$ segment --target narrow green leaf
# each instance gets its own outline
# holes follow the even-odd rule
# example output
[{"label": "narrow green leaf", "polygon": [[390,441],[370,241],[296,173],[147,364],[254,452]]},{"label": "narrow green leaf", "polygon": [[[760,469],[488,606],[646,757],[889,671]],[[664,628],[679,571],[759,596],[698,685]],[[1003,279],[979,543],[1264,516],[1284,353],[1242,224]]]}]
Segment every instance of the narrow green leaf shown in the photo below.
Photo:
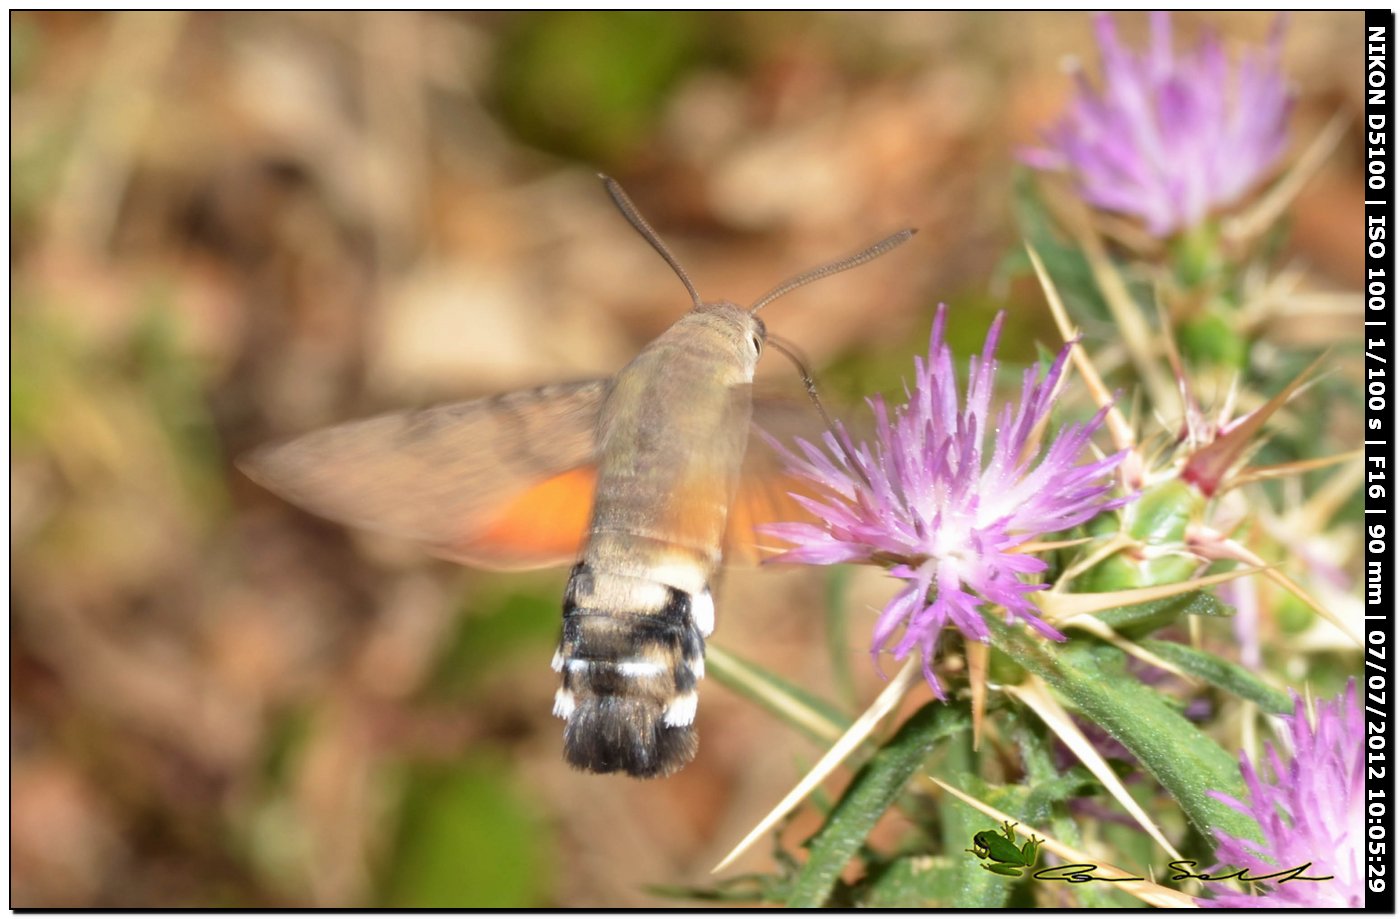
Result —
[{"label": "narrow green leaf", "polygon": [[809,843],[809,858],[801,870],[788,905],[792,907],[819,907],[827,902],[843,868],[859,849],[875,824],[892,805],[915,770],[921,766],[939,740],[969,727],[967,712],[932,701],[912,715],[891,738],[856,775],[823,827]]},{"label": "narrow green leaf", "polygon": [[1026,806],[1026,818],[1028,822],[1039,824],[1050,814],[1054,805],[1066,802],[1076,797],[1102,792],[1101,785],[1085,767],[1076,765],[1054,777],[1029,785]]},{"label": "narrow green leaf", "polygon": [[[950,797],[944,799],[944,810],[959,815],[954,822],[961,824],[961,831],[955,835],[945,835],[945,852],[954,858],[956,890],[952,904],[964,908],[1005,908],[1017,888],[1025,885],[1026,879],[1000,876],[983,868],[981,861],[969,851],[975,833],[994,828],[994,823],[983,813],[960,800]],[[1018,822],[1028,822],[1028,790],[1018,785],[996,785],[988,783],[976,774],[941,772],[945,778],[953,777],[955,785],[970,795],[1009,815]]]},{"label": "narrow green leaf", "polygon": [[830,703],[805,691],[783,679],[711,643],[706,652],[707,673],[723,685],[757,704],[820,744],[830,744],[841,736],[851,724],[851,718]]},{"label": "narrow green leaf", "polygon": [[1127,747],[1181,806],[1190,821],[1208,837],[1217,829],[1238,837],[1259,839],[1259,830],[1255,822],[1210,795],[1216,790],[1241,799],[1245,790],[1234,758],[1167,704],[1163,698],[1124,670],[1124,655],[1115,648],[1091,639],[1077,639],[1056,645],[1006,625],[997,615],[986,617],[996,645],[1025,668],[1041,677],[1085,716]]},{"label": "narrow green leaf", "polygon": [[[1013,731],[1012,735],[1027,767],[1027,783],[1030,788],[1025,810],[1027,825],[1048,828],[1050,836],[1076,849],[1085,848],[1079,827],[1068,806],[1072,800],[1103,793],[1103,789],[1097,779],[1081,764],[1063,770],[1056,763],[1052,754],[1053,735],[1045,725],[1037,723]],[[1082,908],[1132,908],[1142,905],[1136,899],[1108,884],[1083,884],[1074,886],[1075,904]],[[1153,841],[1137,827],[1121,827],[1131,831],[1142,852],[1121,847],[1108,848],[1119,866],[1149,864],[1159,851]],[[1038,815],[1043,811],[1049,811],[1045,818]]]},{"label": "narrow green leaf", "polygon": [[1095,615],[1119,633],[1131,638],[1149,634],[1158,629],[1174,623],[1187,614],[1211,617],[1230,617],[1234,610],[1208,591],[1202,590],[1186,594],[1104,611]]},{"label": "narrow green leaf", "polygon": [[878,866],[856,890],[855,897],[860,906],[871,908],[900,909],[963,906],[956,898],[959,887],[959,874],[966,868],[947,856],[924,856],[901,857]]},{"label": "narrow green leaf", "polygon": [[1089,794],[1099,787],[1092,776],[1081,766],[1076,765],[1067,770],[1062,769],[1056,761],[1052,752],[1053,737],[1047,736],[1048,729],[1043,723],[1033,719],[1011,719],[1010,734],[1014,747],[1020,751],[1024,774],[1022,784],[1028,791],[1026,818],[1031,823],[1039,825],[1052,814],[1054,805],[1080,793],[1086,780],[1090,787]]},{"label": "narrow green leaf", "polygon": [[[1013,741],[1021,753],[1025,771],[1025,784],[1028,789],[1024,813],[1026,824],[1037,827],[1046,827],[1053,838],[1076,848],[1082,848],[1082,841],[1077,824],[1070,815],[1067,803],[1074,798],[1093,794],[1101,790],[1099,783],[1085,767],[1079,764],[1063,770],[1055,761],[1051,751],[1052,740],[1044,723],[1022,721],[1016,723],[1011,730]],[[1125,903],[1103,885],[1085,884],[1076,886],[1077,905],[1086,908],[1106,908],[1131,904],[1131,897]]]},{"label": "narrow green leaf", "polygon": [[1269,685],[1244,667],[1224,660],[1216,656],[1176,642],[1160,640],[1146,640],[1139,643],[1146,649],[1209,683],[1257,704],[1266,711],[1277,714],[1291,713],[1294,706],[1288,694]]},{"label": "narrow green leaf", "polygon": [[[938,817],[939,840],[943,853],[953,856],[970,846],[973,834],[982,828],[985,816],[974,808],[953,797],[945,796],[940,802]],[[958,788],[967,788],[982,781],[978,777],[981,768],[980,755],[972,749],[973,736],[970,731],[952,738],[942,751],[936,766],[936,774],[945,778],[957,777]],[[957,905],[963,905],[963,900],[956,900]]]}]

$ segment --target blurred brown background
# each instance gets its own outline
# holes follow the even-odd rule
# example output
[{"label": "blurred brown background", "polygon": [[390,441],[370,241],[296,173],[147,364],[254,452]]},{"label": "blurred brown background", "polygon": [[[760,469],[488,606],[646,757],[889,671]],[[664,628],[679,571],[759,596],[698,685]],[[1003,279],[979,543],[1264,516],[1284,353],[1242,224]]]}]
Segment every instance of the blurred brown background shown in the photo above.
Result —
[{"label": "blurred brown background", "polygon": [[[1081,14],[89,14],[11,15],[12,899],[13,906],[656,905],[645,884],[704,882],[709,868],[820,752],[711,681],[700,709],[701,757],[675,778],[649,783],[571,773],[559,759],[561,724],[550,715],[561,572],[496,576],[433,562],[412,547],[354,534],[291,509],[241,477],[231,459],[265,440],[372,412],[611,372],[687,307],[684,289],[611,207],[593,173],[616,175],[707,296],[747,302],[786,276],[911,224],[922,233],[899,252],[787,299],[766,312],[769,328],[798,343],[841,387],[889,386],[923,346],[934,303],[955,305],[955,343],[980,341],[991,308],[1011,309],[1011,358],[1055,340],[1034,290],[998,282],[998,267],[1016,242],[1010,207],[1015,150],[1058,112],[1070,89],[1060,62],[1071,54],[1096,67],[1088,20]],[[822,572],[733,572],[725,582],[717,641],[807,687],[827,686]],[[1362,153],[1350,135],[1297,202],[1288,254],[1323,291],[1359,287]],[[1296,13],[1289,22],[1284,66],[1297,89],[1295,153],[1337,112],[1360,113],[1361,15]],[[1267,36],[1271,15],[1176,16],[1179,44],[1208,22],[1234,47]],[[883,596],[879,582],[857,584],[850,647],[865,699],[876,684],[864,663],[870,610]],[[1119,16],[1125,34],[1142,36],[1144,18]],[[797,389],[790,368],[771,360],[767,371]]]}]

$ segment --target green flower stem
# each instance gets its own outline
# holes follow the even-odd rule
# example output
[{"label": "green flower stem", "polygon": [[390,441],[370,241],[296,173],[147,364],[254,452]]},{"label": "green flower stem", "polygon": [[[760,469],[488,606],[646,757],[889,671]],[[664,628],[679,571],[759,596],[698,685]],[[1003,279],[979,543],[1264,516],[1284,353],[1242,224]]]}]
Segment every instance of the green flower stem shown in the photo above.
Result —
[{"label": "green flower stem", "polygon": [[838,565],[828,569],[825,604],[827,649],[832,668],[833,684],[838,697],[842,703],[853,707],[859,704],[852,667],[848,633],[847,597],[853,573],[852,566]]}]

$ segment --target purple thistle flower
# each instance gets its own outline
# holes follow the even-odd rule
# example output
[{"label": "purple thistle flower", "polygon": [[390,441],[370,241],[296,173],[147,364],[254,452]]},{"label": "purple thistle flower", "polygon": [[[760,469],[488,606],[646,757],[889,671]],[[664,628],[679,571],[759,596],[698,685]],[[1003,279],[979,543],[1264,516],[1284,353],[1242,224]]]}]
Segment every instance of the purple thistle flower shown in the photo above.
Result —
[{"label": "purple thistle flower", "polygon": [[1048,567],[1041,559],[1017,551],[1020,545],[1042,535],[1075,526],[1122,502],[1106,498],[1122,453],[1090,463],[1075,463],[1104,419],[1104,410],[1088,423],[1065,426],[1042,451],[1038,444],[1071,348],[1063,348],[1042,380],[1033,366],[1024,373],[1019,403],[1005,402],[994,414],[991,405],[996,366],[994,354],[1004,314],[998,316],[989,331],[981,357],[970,360],[965,407],[959,400],[952,355],[944,340],[946,307],[941,305],[933,326],[927,362],[916,357],[914,389],[892,414],[879,396],[868,400],[876,421],[873,443],[857,442],[842,425],[824,435],[822,447],[797,439],[801,456],[774,442],[793,473],[820,486],[821,498],[794,497],[822,523],[777,523],[764,529],[793,546],[770,561],[825,565],[848,562],[872,562],[907,582],[877,619],[872,644],[872,656],[891,645],[896,660],[920,649],[926,679],[941,699],[942,693],[932,668],[940,632],[950,623],[968,638],[986,642],[990,636],[978,609],[984,602],[1000,605],[1043,635],[1061,641],[1064,636],[1039,618],[1027,595],[1048,585],[1022,580]]},{"label": "purple thistle flower", "polygon": [[1364,729],[1353,680],[1338,699],[1317,703],[1315,717],[1310,721],[1303,701],[1295,696],[1295,712],[1283,718],[1293,755],[1285,759],[1270,744],[1265,747],[1272,778],[1269,782],[1242,755],[1241,769],[1250,798],[1248,805],[1218,792],[1216,797],[1259,822],[1264,843],[1236,838],[1217,832],[1220,867],[1247,869],[1250,876],[1259,876],[1310,864],[1301,874],[1310,878],[1333,877],[1320,881],[1296,879],[1268,885],[1268,891],[1260,896],[1226,891],[1202,901],[1203,905],[1228,908],[1355,907],[1364,906],[1363,867]]},{"label": "purple thistle flower", "polygon": [[1234,204],[1273,166],[1285,149],[1292,99],[1278,66],[1283,35],[1281,18],[1267,47],[1246,54],[1232,69],[1216,36],[1207,33],[1195,50],[1174,55],[1169,14],[1151,13],[1149,48],[1136,55],[1120,43],[1111,16],[1096,14],[1094,24],[1102,60],[1102,90],[1096,90],[1081,71],[1075,73],[1078,94],[1061,120],[1044,134],[1045,147],[1024,151],[1021,158],[1034,168],[1070,172],[1083,199],[1100,208],[1143,219],[1149,232],[1161,238],[1198,225],[1212,210]]}]

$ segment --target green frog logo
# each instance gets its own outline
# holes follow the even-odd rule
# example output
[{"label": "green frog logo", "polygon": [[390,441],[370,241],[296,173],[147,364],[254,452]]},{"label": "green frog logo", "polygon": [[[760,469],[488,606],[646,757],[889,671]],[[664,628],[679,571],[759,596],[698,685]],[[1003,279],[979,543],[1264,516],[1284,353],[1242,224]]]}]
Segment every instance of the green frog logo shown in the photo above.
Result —
[{"label": "green frog logo", "polygon": [[1016,824],[1008,821],[1003,824],[1000,834],[994,831],[977,832],[973,837],[973,848],[965,850],[983,861],[981,868],[1006,877],[1021,877],[1024,869],[1034,867],[1038,861],[1040,844],[1044,841],[1032,835],[1027,843],[1019,849],[1016,845],[1017,838],[1013,830]]}]

